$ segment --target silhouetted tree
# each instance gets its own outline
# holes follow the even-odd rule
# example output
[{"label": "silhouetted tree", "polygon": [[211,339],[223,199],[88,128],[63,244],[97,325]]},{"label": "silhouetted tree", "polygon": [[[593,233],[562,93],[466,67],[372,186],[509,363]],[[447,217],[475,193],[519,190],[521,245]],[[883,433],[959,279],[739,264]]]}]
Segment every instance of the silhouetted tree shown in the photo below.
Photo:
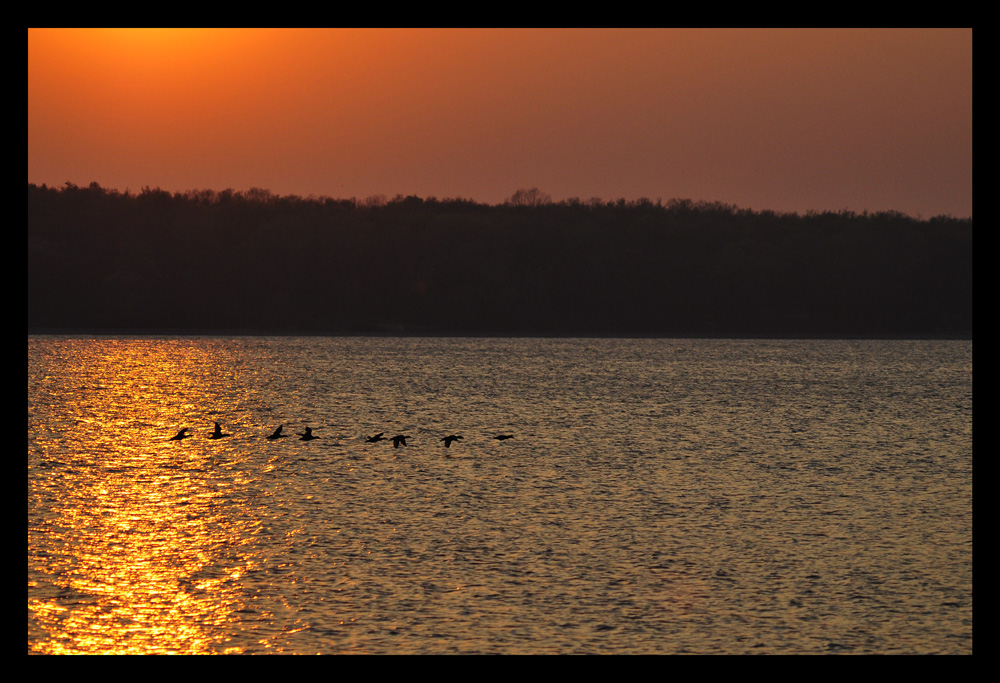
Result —
[{"label": "silhouetted tree", "polygon": [[802,216],[685,199],[553,202],[536,188],[520,190],[499,206],[458,198],[381,197],[365,200],[279,196],[266,190],[172,193],[144,186],[137,195],[68,183],[61,188],[28,185],[28,330],[52,329],[354,333],[414,333],[793,336],[860,335],[972,335],[972,220],[940,216],[920,221],[899,213],[810,212]]},{"label": "silhouetted tree", "polygon": [[551,203],[551,197],[547,194],[541,191],[536,186],[528,189],[518,189],[506,202],[513,206],[523,206],[534,207]]}]

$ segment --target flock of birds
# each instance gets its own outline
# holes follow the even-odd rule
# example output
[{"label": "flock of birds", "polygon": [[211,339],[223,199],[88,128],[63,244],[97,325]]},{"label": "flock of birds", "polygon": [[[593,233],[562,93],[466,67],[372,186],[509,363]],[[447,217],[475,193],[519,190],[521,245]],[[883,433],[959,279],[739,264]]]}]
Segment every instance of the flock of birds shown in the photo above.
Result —
[{"label": "flock of birds", "polygon": [[[393,442],[393,447],[407,446],[406,439],[411,437],[401,434],[391,437],[384,437],[384,431],[365,438],[366,443],[376,443],[384,440]],[[232,436],[231,434],[223,432],[220,423],[214,422],[214,432],[209,435],[208,439],[219,439]],[[444,448],[449,448],[453,442],[464,439],[461,435],[450,434],[440,439],[444,444]],[[179,441],[192,436],[190,427],[184,427],[175,435],[169,439]],[[307,441],[321,438],[312,433],[312,428],[307,426],[301,434],[296,434],[302,440]],[[291,436],[283,433],[283,425],[279,425],[272,434],[266,437],[269,441]],[[492,438],[501,441],[513,438],[513,434],[498,434]]]}]

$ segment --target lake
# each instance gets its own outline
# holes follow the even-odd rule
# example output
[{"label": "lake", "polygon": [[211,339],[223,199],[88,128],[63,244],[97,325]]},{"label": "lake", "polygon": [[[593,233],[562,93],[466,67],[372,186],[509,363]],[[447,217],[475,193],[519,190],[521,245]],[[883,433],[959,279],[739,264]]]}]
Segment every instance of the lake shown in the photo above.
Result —
[{"label": "lake", "polygon": [[[213,654],[972,654],[972,341],[297,337],[121,337],[28,336],[28,653]],[[406,446],[367,437],[406,435]],[[281,424],[286,438],[266,439]],[[191,438],[170,440],[184,426]],[[227,437],[212,439],[215,422]],[[319,439],[301,440],[307,426]],[[449,433],[464,437],[444,448]]]}]

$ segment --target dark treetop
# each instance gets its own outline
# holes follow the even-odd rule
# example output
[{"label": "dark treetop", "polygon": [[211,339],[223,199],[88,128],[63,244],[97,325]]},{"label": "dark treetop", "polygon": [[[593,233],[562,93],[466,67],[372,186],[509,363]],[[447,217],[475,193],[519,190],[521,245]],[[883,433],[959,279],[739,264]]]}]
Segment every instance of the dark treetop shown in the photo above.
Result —
[{"label": "dark treetop", "polygon": [[548,201],[536,191],[520,191],[498,206],[465,200],[410,197],[363,201],[275,195],[265,190],[120,193],[97,186],[28,186],[28,332],[103,332],[685,336],[897,336],[972,337],[972,220],[940,216],[921,220],[896,212],[783,214],[687,200]]}]

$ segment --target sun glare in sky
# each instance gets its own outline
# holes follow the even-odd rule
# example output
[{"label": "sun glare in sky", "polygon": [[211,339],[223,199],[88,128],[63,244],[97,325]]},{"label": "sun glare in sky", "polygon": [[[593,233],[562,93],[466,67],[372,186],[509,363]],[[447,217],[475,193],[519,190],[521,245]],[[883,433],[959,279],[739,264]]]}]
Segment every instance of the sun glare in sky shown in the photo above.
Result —
[{"label": "sun glare in sky", "polygon": [[364,198],[373,194],[463,197],[490,203],[501,202],[519,188],[537,186],[554,198],[688,198],[782,211],[833,210],[897,210],[916,215],[972,215],[972,29],[635,29],[28,29],[28,182],[53,185],[98,183],[119,190],[158,187],[172,191],[260,187],[282,194]]}]

